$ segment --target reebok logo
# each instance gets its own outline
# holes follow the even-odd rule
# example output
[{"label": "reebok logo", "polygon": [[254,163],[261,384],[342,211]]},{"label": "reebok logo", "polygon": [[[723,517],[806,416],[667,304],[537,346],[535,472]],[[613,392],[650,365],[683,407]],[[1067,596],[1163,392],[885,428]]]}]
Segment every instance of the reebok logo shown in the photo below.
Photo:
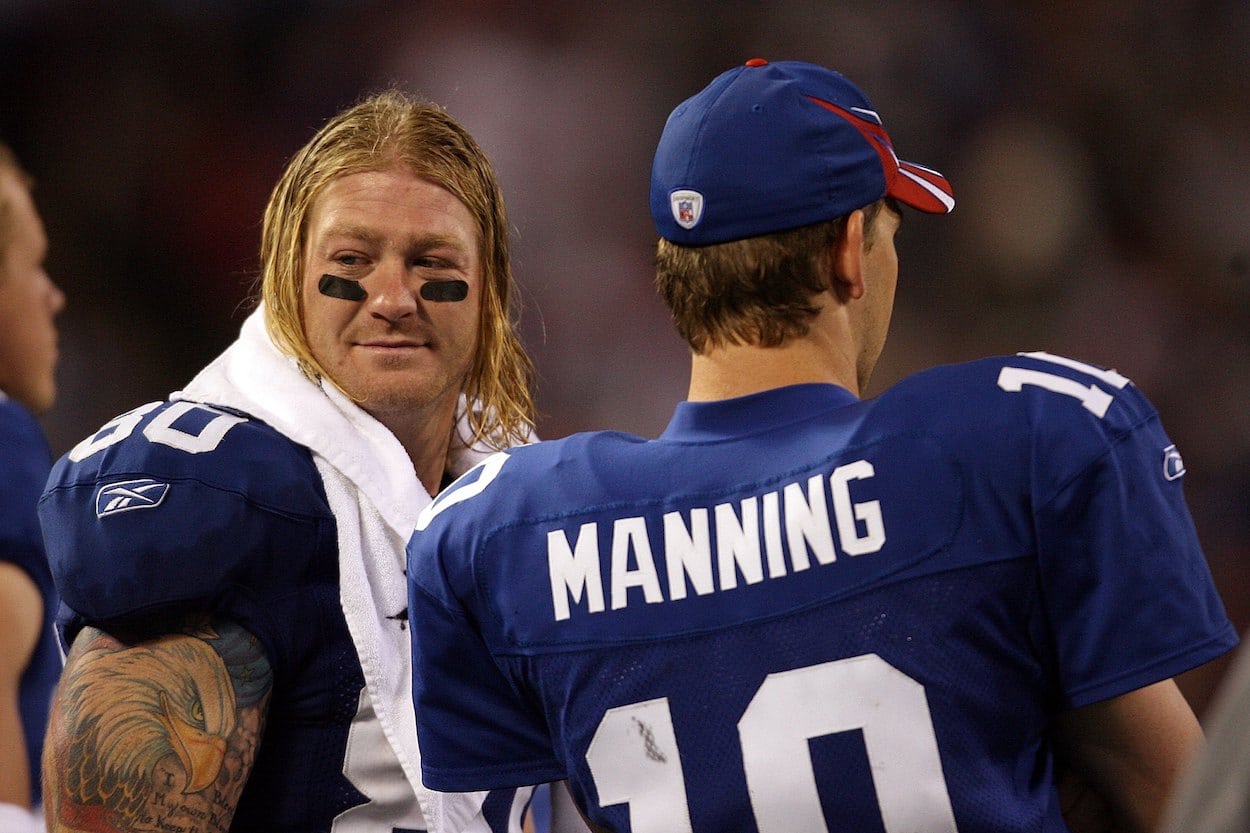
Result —
[{"label": "reebok logo", "polygon": [[101,487],[96,495],[96,516],[102,518],[117,513],[140,509],[151,509],[160,505],[168,492],[170,484],[147,478],[112,483]]}]

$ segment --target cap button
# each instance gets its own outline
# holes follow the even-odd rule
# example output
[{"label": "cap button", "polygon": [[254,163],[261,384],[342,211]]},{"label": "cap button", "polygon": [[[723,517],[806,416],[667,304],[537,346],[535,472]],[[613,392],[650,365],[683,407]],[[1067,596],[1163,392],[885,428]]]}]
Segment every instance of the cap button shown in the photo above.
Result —
[{"label": "cap button", "polygon": [[751,58],[745,62],[745,66],[754,68],[764,66],[768,64],[768,60],[761,58]]}]

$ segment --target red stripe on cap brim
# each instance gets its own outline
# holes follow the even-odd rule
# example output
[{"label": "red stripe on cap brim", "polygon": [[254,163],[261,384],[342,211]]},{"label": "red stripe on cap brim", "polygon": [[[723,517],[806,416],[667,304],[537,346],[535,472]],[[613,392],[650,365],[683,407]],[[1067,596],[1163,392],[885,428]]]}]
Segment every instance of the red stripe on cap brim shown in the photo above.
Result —
[{"label": "red stripe on cap brim", "polygon": [[894,178],[886,194],[913,208],[926,213],[943,214],[952,212],[955,204],[952,187],[947,179],[937,171],[914,163],[898,161],[898,173]]}]

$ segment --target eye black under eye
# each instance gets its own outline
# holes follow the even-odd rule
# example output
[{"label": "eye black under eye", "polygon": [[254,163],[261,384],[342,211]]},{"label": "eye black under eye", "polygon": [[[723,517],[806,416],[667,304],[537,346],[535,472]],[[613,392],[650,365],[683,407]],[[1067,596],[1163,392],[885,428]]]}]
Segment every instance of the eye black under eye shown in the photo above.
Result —
[{"label": "eye black under eye", "polygon": [[351,301],[361,301],[368,295],[358,281],[345,278],[330,274],[323,274],[319,280],[318,287],[319,291],[325,296]]},{"label": "eye black under eye", "polygon": [[457,279],[456,280],[430,281],[423,283],[419,291],[421,296],[425,300],[436,302],[454,302],[463,301],[468,295],[468,285],[465,281]]}]

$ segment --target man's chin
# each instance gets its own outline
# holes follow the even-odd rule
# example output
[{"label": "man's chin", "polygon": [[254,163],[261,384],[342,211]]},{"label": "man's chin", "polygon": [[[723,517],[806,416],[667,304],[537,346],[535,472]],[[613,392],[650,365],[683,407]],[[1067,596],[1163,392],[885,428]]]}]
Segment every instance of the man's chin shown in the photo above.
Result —
[{"label": "man's chin", "polygon": [[354,367],[341,374],[330,374],[331,379],[339,389],[364,410],[384,422],[383,415],[394,415],[410,419],[418,412],[425,412],[433,418],[444,405],[454,408],[462,386],[458,380],[452,378],[438,368],[416,367],[406,362],[403,366],[384,368],[373,367],[366,371]]},{"label": "man's chin", "polygon": [[410,418],[418,414],[424,414],[427,418],[434,417],[435,411],[445,407],[454,409],[459,392],[446,392],[442,386],[409,384],[397,385],[376,385],[347,392],[361,408],[384,423],[388,422],[387,417]]}]

